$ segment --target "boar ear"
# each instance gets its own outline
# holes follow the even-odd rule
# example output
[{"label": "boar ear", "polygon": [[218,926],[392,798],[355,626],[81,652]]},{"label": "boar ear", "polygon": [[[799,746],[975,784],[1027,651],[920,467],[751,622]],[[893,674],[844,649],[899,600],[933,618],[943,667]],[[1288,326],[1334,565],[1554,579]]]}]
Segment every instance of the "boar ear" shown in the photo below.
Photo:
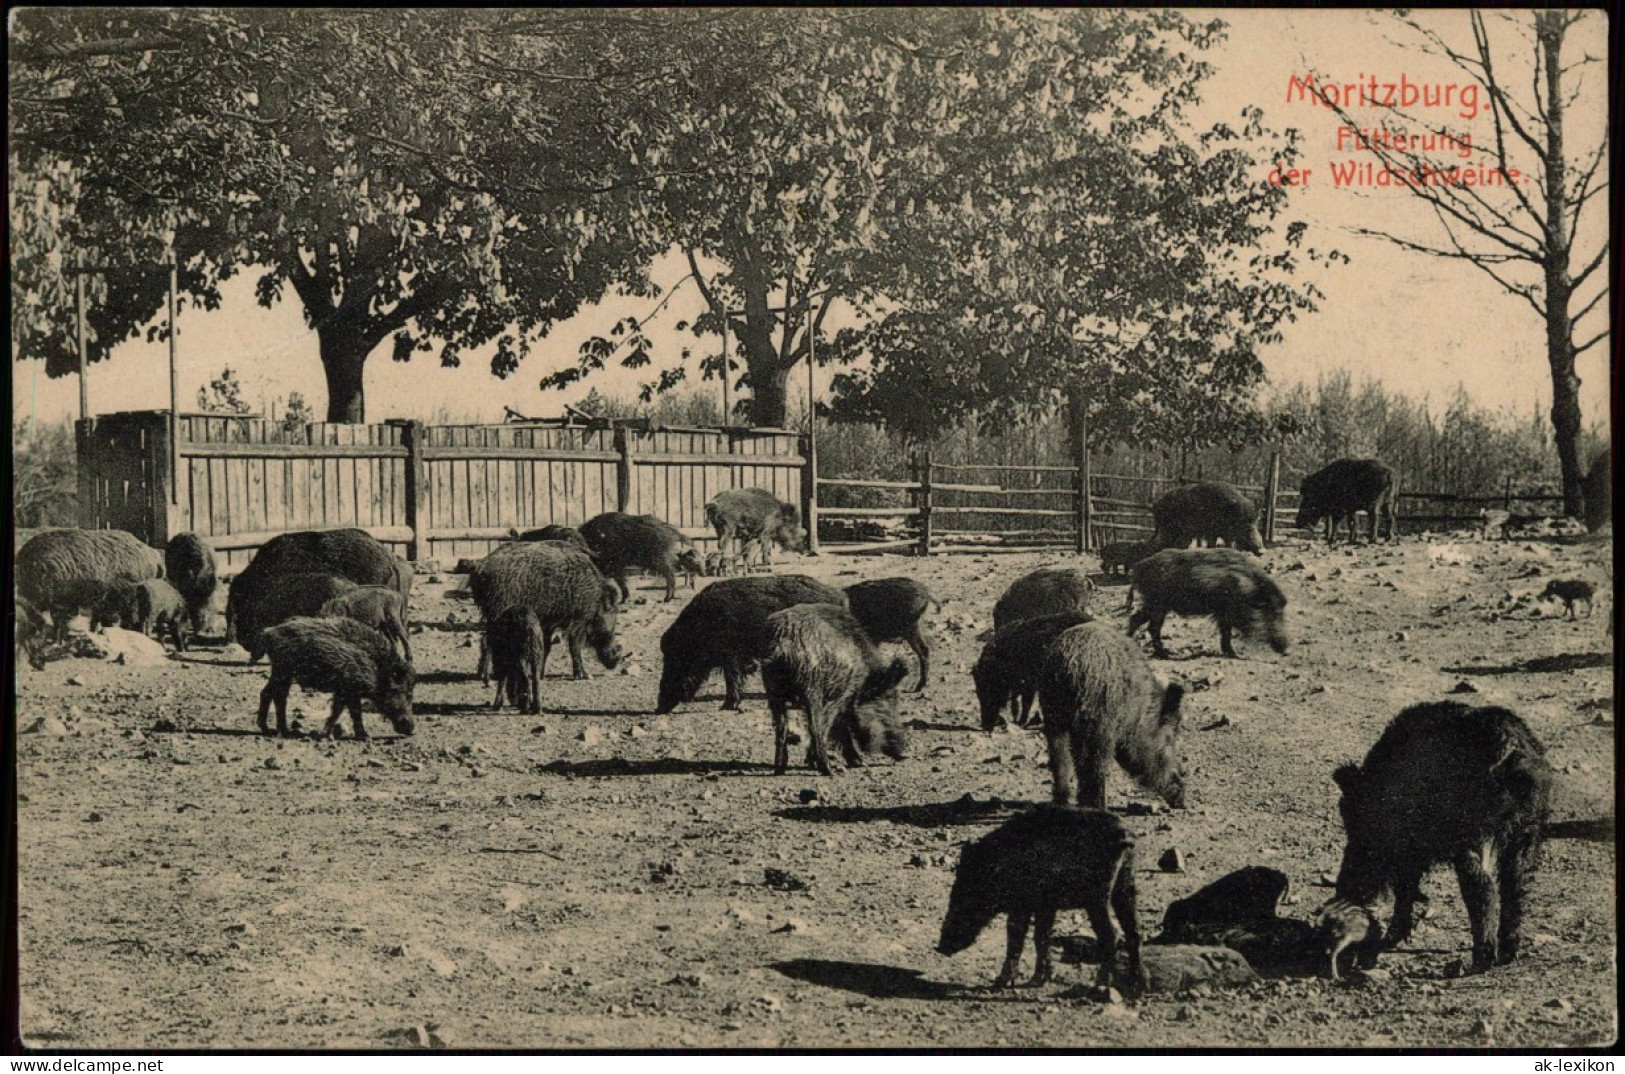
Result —
[{"label": "boar ear", "polygon": [[1357,786],[1361,774],[1358,764],[1348,763],[1337,768],[1333,774],[1334,781],[1345,794],[1351,794]]},{"label": "boar ear", "polygon": [[1160,718],[1162,723],[1178,724],[1181,719],[1180,704],[1185,691],[1183,685],[1177,682],[1170,682],[1164,690],[1161,705]]},{"label": "boar ear", "polygon": [[604,612],[614,609],[619,605],[619,591],[613,582],[604,581],[601,597],[601,608]]}]

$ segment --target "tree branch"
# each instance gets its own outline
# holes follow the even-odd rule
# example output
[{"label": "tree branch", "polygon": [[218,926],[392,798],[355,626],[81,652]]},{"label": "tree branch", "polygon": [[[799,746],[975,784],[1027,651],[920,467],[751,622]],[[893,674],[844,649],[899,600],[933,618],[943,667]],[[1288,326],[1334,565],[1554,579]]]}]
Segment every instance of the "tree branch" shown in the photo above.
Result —
[{"label": "tree branch", "polygon": [[1609,245],[1605,243],[1597,252],[1590,262],[1577,274],[1571,278],[1571,286],[1578,287],[1602,264],[1610,249]]},{"label": "tree branch", "polygon": [[1596,344],[1609,335],[1609,331],[1604,329],[1582,344],[1575,347],[1573,353],[1577,356]]},{"label": "tree branch", "polygon": [[1571,331],[1576,327],[1579,321],[1609,293],[1608,288],[1601,288],[1591,300],[1569,318],[1569,327]]},{"label": "tree branch", "polygon": [[1532,150],[1542,162],[1546,162],[1545,148],[1527,132],[1517,115],[1512,102],[1495,77],[1490,56],[1488,37],[1483,25],[1481,12],[1471,12],[1471,22],[1484,69],[1485,85],[1491,96],[1492,109],[1499,107],[1504,110],[1508,121],[1519,136]]}]

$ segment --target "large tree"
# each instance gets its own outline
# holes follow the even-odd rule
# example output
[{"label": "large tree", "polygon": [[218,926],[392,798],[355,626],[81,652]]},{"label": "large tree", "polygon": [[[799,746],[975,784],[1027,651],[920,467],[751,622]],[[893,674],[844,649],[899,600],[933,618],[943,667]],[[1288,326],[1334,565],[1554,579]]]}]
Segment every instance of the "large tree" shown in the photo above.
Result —
[{"label": "large tree", "polygon": [[[1275,237],[1269,229],[1287,194],[1262,182],[1261,153],[1292,159],[1294,144],[1268,138],[1251,115],[1232,128],[1192,132],[1181,119],[1207,71],[1193,56],[1218,38],[1219,28],[1176,13],[967,9],[738,12],[725,29],[736,41],[729,64],[697,69],[674,102],[667,154],[688,172],[657,190],[662,223],[688,260],[708,304],[696,332],[719,332],[725,314],[752,393],[748,414],[759,424],[783,424],[787,382],[837,301],[857,310],[866,327],[821,340],[820,359],[871,358],[875,366],[838,382],[842,411],[925,433],[978,407],[1048,405],[1056,393],[1080,388],[1094,397],[1097,420],[1146,434],[1158,396],[1202,386],[1204,403],[1246,413],[1261,370],[1255,348],[1276,337],[1281,320],[1309,307],[1314,289],[1290,283],[1302,228]],[[544,382],[561,385],[603,366],[618,344],[597,339],[584,348],[579,365]],[[629,365],[649,361],[649,340],[630,330],[619,341]],[[724,46],[701,33],[689,45],[706,53]]]},{"label": "large tree", "polygon": [[1288,191],[1261,181],[1272,162],[1291,163],[1299,153],[1296,137],[1271,135],[1255,109],[1208,130],[1193,130],[1184,116],[1209,70],[1195,57],[1222,36],[1221,23],[1195,23],[1179,13],[1098,12],[1082,14],[1029,13],[988,50],[1024,57],[1023,78],[991,83],[1004,91],[954,136],[980,148],[975,166],[943,171],[934,186],[935,208],[899,218],[889,246],[909,253],[889,290],[894,308],[841,338],[840,359],[868,356],[871,364],[837,378],[837,413],[886,419],[922,436],[974,413],[991,422],[1076,399],[1089,419],[1091,440],[1196,446],[1267,435],[1254,395],[1264,373],[1258,350],[1279,340],[1283,323],[1311,309],[1320,292],[1297,276],[1306,261],[1342,258],[1305,247],[1306,227],[1280,221]]},{"label": "large tree", "polygon": [[[1402,187],[1427,207],[1436,229],[1431,236],[1369,228],[1359,230],[1414,252],[1467,262],[1528,306],[1544,321],[1547,361],[1553,388],[1551,416],[1561,471],[1565,514],[1582,514],[1584,470],[1579,443],[1583,431],[1576,358],[1608,337],[1606,266],[1611,236],[1607,223],[1608,161],[1607,91],[1605,54],[1606,15],[1600,11],[1555,10],[1491,14],[1466,12],[1471,43],[1450,40],[1430,21],[1403,14],[1395,16],[1424,51],[1448,60],[1480,86],[1488,103],[1490,139],[1463,140],[1460,130],[1422,110],[1394,105],[1378,111],[1386,126],[1424,137],[1408,140],[1373,139],[1365,146],[1391,173],[1412,178]],[[1326,100],[1350,127],[1370,128],[1338,101]],[[1569,41],[1577,26],[1587,32],[1577,49]],[[1575,138],[1571,127],[1577,108],[1583,137]]]},{"label": "large tree", "polygon": [[541,333],[617,283],[642,291],[648,255],[627,195],[641,180],[629,172],[623,135],[659,89],[636,49],[665,40],[662,12],[595,18],[572,13],[414,11],[34,10],[15,12],[11,33],[13,341],[17,358],[44,358],[52,376],[76,370],[71,269],[81,262],[101,270],[90,279],[90,358],[98,361],[160,311],[166,278],[160,264],[172,242],[184,292],[207,307],[219,304],[219,283],[240,271],[256,268],[258,298],[268,306],[291,290],[319,338],[331,421],[364,421],[363,374],[366,360],[392,335],[396,361],[440,345],[442,363],[455,364],[467,349],[496,342],[493,372],[507,376]]}]

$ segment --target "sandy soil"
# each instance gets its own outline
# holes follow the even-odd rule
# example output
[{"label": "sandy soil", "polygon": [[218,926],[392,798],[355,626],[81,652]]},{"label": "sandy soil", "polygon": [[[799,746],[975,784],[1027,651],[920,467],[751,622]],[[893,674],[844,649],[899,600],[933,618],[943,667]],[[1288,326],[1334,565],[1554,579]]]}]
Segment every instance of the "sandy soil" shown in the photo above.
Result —
[{"label": "sandy soil", "polygon": [[[27,1044],[49,1048],[605,1048],[887,1046],[1107,1047],[1554,1046],[1608,1043],[1617,1035],[1614,843],[1554,838],[1534,882],[1522,959],[1483,976],[1458,976],[1470,940],[1453,874],[1431,874],[1432,916],[1410,943],[1361,980],[1279,979],[1237,991],[1154,995],[1134,1004],[1100,1004],[1076,994],[1094,967],[1063,964],[1049,987],[986,992],[1003,954],[1001,926],[954,960],[933,951],[961,844],[1049,791],[1043,740],[1035,731],[980,733],[969,671],[996,597],[1018,574],[1072,557],[1021,554],[915,558],[793,558],[775,568],[839,583],[907,573],[944,598],[927,623],[937,640],[931,684],[902,703],[914,730],[910,759],[822,778],[805,769],[772,776],[770,719],[754,678],[742,713],[720,713],[720,679],[671,716],[653,717],[661,635],[681,603],[662,603],[657,580],[641,579],[621,623],[633,664],[583,683],[557,677],[569,662],[556,654],[540,718],[489,710],[489,694],[474,678],[474,611],[451,574],[417,579],[418,733],[401,740],[374,714],[372,742],[265,739],[253,731],[265,668],[216,643],[152,668],[68,658],[17,676],[21,1024]],[[1141,846],[1140,916],[1154,928],[1168,902],[1241,865],[1270,864],[1291,876],[1290,915],[1307,917],[1326,897],[1342,851],[1332,768],[1362,756],[1398,709],[1471,684],[1466,700],[1513,707],[1544,741],[1559,776],[1555,819],[1613,818],[1616,772],[1610,599],[1574,623],[1531,599],[1550,577],[1588,576],[1606,593],[1612,545],[1406,539],[1400,546],[1351,550],[1289,543],[1265,556],[1287,594],[1294,647],[1285,657],[1244,642],[1240,661],[1222,659],[1211,622],[1171,618],[1160,671],[1188,682],[1185,734],[1191,809],[1127,815]],[[1108,798],[1115,808],[1150,802],[1117,772]],[[294,693],[307,729],[320,728],[327,699]],[[1123,589],[1105,587],[1097,610],[1120,623]],[[1154,871],[1167,847],[1183,851],[1184,873]],[[790,874],[805,890],[768,885],[768,869]],[[1088,932],[1079,913],[1062,915],[1060,933]]]}]

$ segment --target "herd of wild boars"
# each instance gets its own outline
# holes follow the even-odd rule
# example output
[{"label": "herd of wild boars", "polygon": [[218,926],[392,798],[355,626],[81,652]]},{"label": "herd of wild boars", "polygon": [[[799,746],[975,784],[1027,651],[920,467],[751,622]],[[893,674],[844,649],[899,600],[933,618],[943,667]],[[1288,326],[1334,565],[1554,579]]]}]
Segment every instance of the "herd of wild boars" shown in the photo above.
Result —
[{"label": "herd of wild boars", "polygon": [[[1188,782],[1180,748],[1182,684],[1159,676],[1136,634],[1149,625],[1152,656],[1166,658],[1162,631],[1168,615],[1212,618],[1224,657],[1237,658],[1236,637],[1263,643],[1288,662],[1287,595],[1267,568],[1256,508],[1233,486],[1206,482],[1171,490],[1154,503],[1155,539],[1102,548],[1101,570],[1130,573],[1127,623],[1091,606],[1096,582],[1077,567],[1049,567],[1014,577],[988,612],[993,623],[970,675],[984,732],[1038,718],[1048,747],[1053,803],[1027,811],[964,850],[938,949],[948,955],[967,948],[997,915],[1007,916],[1008,955],[995,985],[1012,985],[1029,928],[1036,931],[1038,983],[1050,977],[1049,938],[1058,910],[1084,909],[1100,941],[1100,982],[1132,993],[1144,988],[1131,833],[1106,807],[1107,772],[1114,764],[1174,810],[1203,794],[1199,777]],[[1539,741],[1511,711],[1434,702],[1400,712],[1363,761],[1333,772],[1348,841],[1333,898],[1310,924],[1280,921],[1274,871],[1249,865],[1169,911],[1164,937],[1249,935],[1302,948],[1334,978],[1349,959],[1369,968],[1380,950],[1405,941],[1424,902],[1421,878],[1435,864],[1455,867],[1472,927],[1472,968],[1483,971],[1517,956],[1523,904],[1548,811],[1552,774]],[[909,749],[897,699],[911,666],[881,646],[906,646],[919,666],[913,690],[926,689],[932,651],[924,620],[942,601],[923,583],[900,575],[837,588],[798,573],[719,577],[689,597],[660,639],[662,667],[652,711],[665,714],[695,699],[713,672],[722,672],[725,710],[743,706],[745,679],[759,668],[773,724],[774,771],[789,769],[789,709],[800,709],[808,727],[807,767],[826,775],[880,756],[905,762]],[[617,633],[631,569],[661,577],[666,601],[678,599],[677,576],[724,574],[750,548],[766,566],[772,546],[801,551],[806,537],[795,510],[759,488],[720,493],[705,511],[723,549],[703,559],[679,530],[655,516],[607,512],[574,528],[556,525],[519,533],[481,559],[460,564],[482,620],[480,676],[497,680],[493,706],[540,713],[547,659],[562,638],[576,678],[590,678],[583,647],[608,669],[627,659]],[[361,706],[370,701],[398,735],[412,735],[415,672],[408,628],[412,568],[361,529],[287,533],[267,542],[229,585],[225,635],[271,664],[256,718],[261,732],[287,735],[286,700],[293,684],[333,696],[323,733],[337,738],[347,711],[354,739],[366,738]],[[218,573],[206,540],[184,533],[159,554],[123,532],[62,530],[38,533],[17,553],[17,642],[36,668],[75,615],[167,633],[181,652],[205,624]],[[1387,517],[1392,540],[1393,473],[1376,460],[1340,460],[1304,480],[1299,524],[1354,538],[1354,514]],[[1542,597],[1588,604],[1594,589],[1583,580],[1553,580]]]}]

